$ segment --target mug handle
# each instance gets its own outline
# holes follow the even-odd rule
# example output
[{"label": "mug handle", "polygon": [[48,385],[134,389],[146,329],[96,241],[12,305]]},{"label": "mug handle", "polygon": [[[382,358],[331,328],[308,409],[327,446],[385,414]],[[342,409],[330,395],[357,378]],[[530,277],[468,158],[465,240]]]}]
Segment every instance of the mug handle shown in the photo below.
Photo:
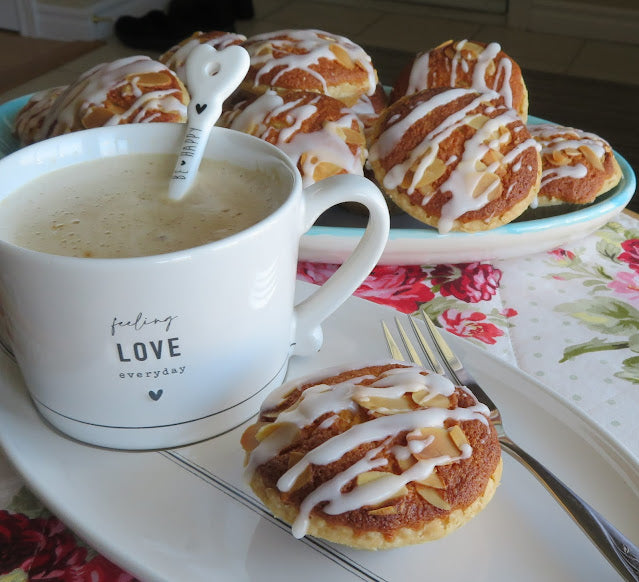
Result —
[{"label": "mug handle", "polygon": [[388,207],[380,190],[369,180],[361,176],[344,174],[330,177],[315,183],[304,189],[305,208],[302,234],[307,232],[322,213],[331,207],[344,202],[359,202],[369,210],[369,217],[365,232],[350,256],[326,282],[310,296],[299,303],[294,309],[293,355],[309,355],[318,351],[322,345],[323,337],[321,323],[349,298],[370,273],[382,254],[389,236],[390,222]]}]

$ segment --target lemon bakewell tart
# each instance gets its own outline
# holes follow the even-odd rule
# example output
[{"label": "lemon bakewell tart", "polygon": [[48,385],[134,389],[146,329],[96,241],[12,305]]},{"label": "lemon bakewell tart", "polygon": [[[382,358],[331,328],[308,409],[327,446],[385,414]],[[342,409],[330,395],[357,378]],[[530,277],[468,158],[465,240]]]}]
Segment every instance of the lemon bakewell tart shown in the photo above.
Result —
[{"label": "lemon bakewell tart", "polygon": [[523,213],[537,196],[541,178],[540,148],[515,110],[506,106],[501,96],[494,92],[478,92],[472,89],[450,88],[436,88],[418,92],[395,101],[380,115],[369,135],[369,164],[385,193],[402,209],[417,219],[438,229],[440,233],[455,231],[473,232],[491,229],[508,223]]},{"label": "lemon bakewell tart", "polygon": [[593,202],[597,197],[615,187],[621,179],[622,173],[611,146],[603,139],[592,133],[552,123],[541,123],[528,125],[529,132],[541,146],[542,176],[537,201],[538,206],[562,204],[585,204]]},{"label": "lemon bakewell tart", "polygon": [[31,143],[66,133],[108,125],[155,122],[168,122],[185,123],[187,115],[187,108],[190,98],[185,86],[175,73],[165,65],[146,56],[132,56],[97,65],[84,73],[68,86],[61,89],[50,90],[49,94],[32,96],[31,101],[39,101],[31,106],[29,101],[17,115],[15,129],[17,136],[24,144],[27,139]]},{"label": "lemon bakewell tart", "polygon": [[366,366],[336,368],[284,384],[265,399],[257,421],[244,431],[241,441],[246,453],[246,479],[255,493],[274,515],[291,524],[294,537],[309,535],[361,549],[376,550],[403,546],[438,539],[457,529],[483,509],[493,496],[500,479],[502,467],[500,447],[495,430],[487,417],[488,411],[466,388],[454,386],[448,379],[414,365],[389,361]]}]

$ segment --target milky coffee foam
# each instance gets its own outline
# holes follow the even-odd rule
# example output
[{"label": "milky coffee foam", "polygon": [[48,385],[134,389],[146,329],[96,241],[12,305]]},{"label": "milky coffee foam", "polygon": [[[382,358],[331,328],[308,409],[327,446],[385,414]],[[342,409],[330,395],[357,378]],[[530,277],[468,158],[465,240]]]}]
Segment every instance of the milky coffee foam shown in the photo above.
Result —
[{"label": "milky coffee foam", "polygon": [[109,157],[64,168],[40,177],[17,190],[0,203],[0,238],[22,247],[57,255],[104,258],[149,256],[190,248],[227,237],[251,226],[270,214],[283,203],[288,193],[288,185],[276,171],[249,170],[228,163],[204,159],[190,192],[178,201],[168,200],[168,186],[175,164],[175,156],[168,154],[136,154]]}]

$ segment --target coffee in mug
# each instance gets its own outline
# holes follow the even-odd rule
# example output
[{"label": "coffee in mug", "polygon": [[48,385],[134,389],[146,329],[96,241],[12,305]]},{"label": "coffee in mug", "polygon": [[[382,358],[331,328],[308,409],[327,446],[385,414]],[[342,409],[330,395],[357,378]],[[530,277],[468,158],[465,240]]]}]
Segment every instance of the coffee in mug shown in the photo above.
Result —
[{"label": "coffee in mug", "polygon": [[168,199],[168,187],[177,156],[168,154],[136,154],[128,156],[112,156],[57,170],[31,181],[0,202],[0,238],[19,246],[40,252],[67,256],[93,258],[137,257],[168,253],[195,247],[235,234],[255,224],[273,212],[288,197],[287,185],[276,172],[267,173],[209,159],[203,161],[188,195],[179,200]]}]

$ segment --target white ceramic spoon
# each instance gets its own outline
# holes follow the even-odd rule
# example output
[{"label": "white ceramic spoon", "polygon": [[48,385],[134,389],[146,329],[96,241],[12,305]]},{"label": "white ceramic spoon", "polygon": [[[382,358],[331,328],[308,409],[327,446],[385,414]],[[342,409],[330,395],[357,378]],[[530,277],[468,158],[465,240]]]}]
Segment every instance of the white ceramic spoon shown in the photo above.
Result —
[{"label": "white ceramic spoon", "polygon": [[224,100],[236,89],[247,73],[251,59],[246,50],[235,44],[219,51],[207,44],[200,44],[189,53],[186,63],[186,78],[191,99],[188,106],[186,127],[183,141],[169,186],[169,199],[179,200],[187,193],[196,175],[212,128],[219,118]]}]

